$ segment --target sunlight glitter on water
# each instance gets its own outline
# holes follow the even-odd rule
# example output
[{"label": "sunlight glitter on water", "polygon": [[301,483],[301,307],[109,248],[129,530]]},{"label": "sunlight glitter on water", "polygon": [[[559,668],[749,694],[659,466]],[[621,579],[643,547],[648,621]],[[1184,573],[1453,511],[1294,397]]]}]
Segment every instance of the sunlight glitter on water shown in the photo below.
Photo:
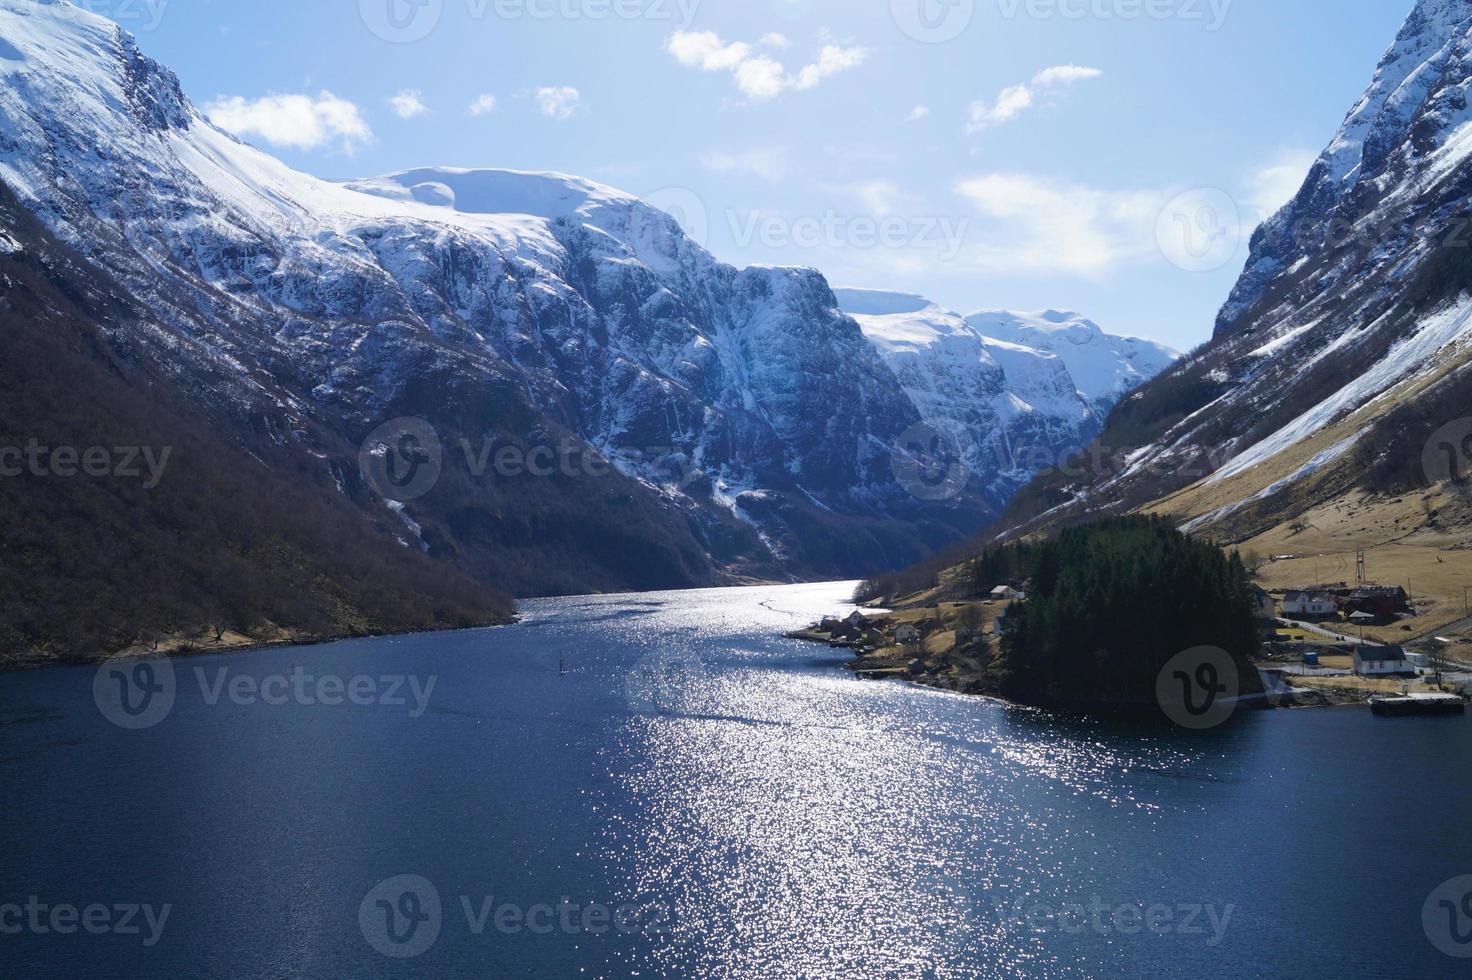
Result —
[{"label": "sunlight glitter on water", "polygon": [[[587,600],[556,615],[585,617],[646,651],[636,710],[625,729],[619,790],[641,803],[635,822],[610,830],[632,893],[671,896],[673,924],[649,964],[657,969],[729,976],[818,975],[863,963],[891,962],[895,975],[974,976],[1004,964],[1041,966],[1053,960],[1041,941],[1000,928],[986,896],[1030,895],[1063,887],[1077,854],[1053,847],[1049,794],[1082,795],[1145,815],[1159,805],[1133,798],[1111,775],[1160,764],[1061,729],[1056,740],[1040,743],[1035,728],[1048,720],[977,700],[900,685],[860,682],[838,668],[844,655],[818,647],[796,647],[814,669],[793,670],[793,646],[752,641],[753,627],[778,633],[846,609],[846,585],[780,589],[762,600],[757,589],[646,598],[635,609],[614,601]],[[604,611],[617,603],[623,614],[611,620]]]},{"label": "sunlight glitter on water", "polygon": [[[862,681],[843,669],[848,653],[782,638],[782,633],[846,609],[851,583],[530,601],[516,627],[341,643],[181,662],[180,671],[227,669],[255,681],[305,665],[317,673],[419,676],[438,680],[428,712],[214,705],[183,688],[166,723],[125,737],[96,710],[91,669],[0,675],[0,785],[27,805],[0,809],[0,884],[22,896],[44,886],[93,895],[160,894],[179,904],[169,943],[148,949],[30,943],[6,953],[31,966],[63,952],[100,974],[194,975],[201,955],[241,976],[281,976],[295,963],[312,976],[381,976],[390,965],[363,938],[357,911],[367,892],[391,876],[412,872],[436,884],[448,909],[435,947],[400,972],[409,976],[936,977],[1259,976],[1281,961],[1305,964],[1302,975],[1456,975],[1423,934],[1419,911],[1431,890],[1472,866],[1462,813],[1472,790],[1470,771],[1443,762],[1472,752],[1472,726],[1464,719],[1382,726],[1365,711],[1261,712],[1209,732],[1061,716],[894,682]],[[583,906],[635,904],[664,914],[634,933],[472,931],[457,910],[485,895],[525,908],[567,897]],[[1109,909],[1211,907],[1232,917],[1220,933],[1036,926],[1028,910],[1100,906]],[[1385,855],[1384,827],[1414,827],[1394,847],[1394,873],[1370,875],[1343,855]]]}]

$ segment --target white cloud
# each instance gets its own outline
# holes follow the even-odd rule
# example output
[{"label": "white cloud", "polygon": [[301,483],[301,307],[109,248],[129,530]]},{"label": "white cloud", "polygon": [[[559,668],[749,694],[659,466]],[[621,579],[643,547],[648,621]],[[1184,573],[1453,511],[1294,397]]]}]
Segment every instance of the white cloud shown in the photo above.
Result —
[{"label": "white cloud", "polygon": [[844,47],[836,45],[825,45],[820,53],[819,60],[814,64],[806,66],[799,71],[793,86],[799,90],[807,90],[815,87],[825,79],[839,73],[859,67],[866,61],[869,53],[867,48],[859,47]]},{"label": "white cloud", "polygon": [[775,183],[786,178],[790,170],[789,150],[785,147],[764,148],[750,148],[735,152],[721,151],[711,151],[701,156],[700,163],[705,169],[717,175],[737,175],[752,176]]},{"label": "white cloud", "polygon": [[1033,104],[1033,93],[1027,85],[1018,85],[1004,89],[993,103],[988,103],[984,100],[977,100],[968,107],[967,133],[971,134],[1011,120]]},{"label": "white cloud", "polygon": [[909,122],[915,122],[929,117],[932,113],[930,108],[924,105],[917,105],[910,113],[907,120]]},{"label": "white cloud", "polygon": [[[666,42],[666,50],[686,67],[702,70],[731,72],[738,90],[751,101],[768,101],[788,90],[805,91],[816,87],[829,77],[859,67],[870,55],[869,49],[857,46],[850,47],[829,43],[821,48],[816,61],[790,74],[782,63],[765,54],[755,54],[751,45],[739,42],[727,43],[713,32],[675,31]],[[778,49],[791,45],[783,35],[769,34],[760,43]]]},{"label": "white cloud", "polygon": [[916,196],[906,191],[894,182],[886,179],[874,179],[859,181],[841,186],[838,190],[859,202],[868,216],[882,218],[901,213],[914,213],[921,209],[923,202]]},{"label": "white cloud", "polygon": [[272,95],[253,100],[237,96],[219,98],[205,106],[205,112],[216,125],[243,138],[256,137],[272,145],[305,150],[316,149],[337,141],[342,150],[350,153],[372,140],[373,135],[358,106],[325,90],[314,97],[303,94]]},{"label": "white cloud", "polygon": [[1259,223],[1271,217],[1294,197],[1301,188],[1308,173],[1317,158],[1317,154],[1313,150],[1296,149],[1282,151],[1268,164],[1252,174],[1247,183],[1246,202],[1255,213],[1253,223]]},{"label": "white cloud", "polygon": [[666,48],[683,65],[709,71],[733,70],[751,55],[751,46],[741,43],[725,44],[715,32],[695,32],[677,31],[668,39]]},{"label": "white cloud", "polygon": [[561,87],[545,87],[537,89],[535,94],[541,112],[550,118],[560,121],[568,120],[582,109],[581,95],[578,89],[568,86]]},{"label": "white cloud", "polygon": [[765,46],[780,50],[789,48],[792,44],[791,40],[781,33],[772,32],[767,34],[762,38],[760,43]]},{"label": "white cloud", "polygon": [[787,84],[784,67],[773,59],[764,56],[760,56],[743,62],[735,68],[735,76],[738,89],[749,98],[755,101],[765,101],[774,98],[781,93]]},{"label": "white cloud", "polygon": [[469,114],[477,117],[489,114],[495,111],[498,103],[495,95],[487,93],[479,96],[469,105],[468,110]]},{"label": "white cloud", "polygon": [[1044,88],[1056,85],[1067,85],[1078,81],[1094,79],[1102,76],[1103,72],[1098,69],[1074,65],[1064,65],[1051,67],[1040,72],[1033,78],[1033,85]]},{"label": "white cloud", "polygon": [[1039,273],[1068,274],[1097,279],[1122,263],[1157,256],[1155,233],[1157,216],[1171,194],[1161,191],[1131,192],[1106,191],[1082,185],[1050,181],[1022,174],[990,174],[962,180],[955,191],[972,203],[990,221],[980,230],[987,240],[973,251],[972,260],[985,271],[1002,274]]},{"label": "white cloud", "polygon": [[393,112],[401,119],[406,120],[429,115],[430,110],[423,100],[421,90],[401,90],[386,101]]},{"label": "white cloud", "polygon": [[1039,99],[1051,91],[1082,81],[1100,77],[1104,73],[1097,69],[1074,65],[1063,65],[1048,68],[1038,73],[1030,82],[1012,86],[1002,90],[994,101],[977,100],[968,107],[967,132],[973,134],[1011,120],[1038,103]]}]

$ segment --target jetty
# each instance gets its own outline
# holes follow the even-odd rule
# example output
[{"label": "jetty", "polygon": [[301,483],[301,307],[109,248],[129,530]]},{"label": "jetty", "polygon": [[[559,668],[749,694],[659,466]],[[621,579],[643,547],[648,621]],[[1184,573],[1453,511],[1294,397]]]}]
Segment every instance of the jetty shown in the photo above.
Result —
[{"label": "jetty", "polygon": [[1389,716],[1442,715],[1466,713],[1466,700],[1458,694],[1435,693],[1375,695],[1369,701],[1372,712],[1377,715]]}]

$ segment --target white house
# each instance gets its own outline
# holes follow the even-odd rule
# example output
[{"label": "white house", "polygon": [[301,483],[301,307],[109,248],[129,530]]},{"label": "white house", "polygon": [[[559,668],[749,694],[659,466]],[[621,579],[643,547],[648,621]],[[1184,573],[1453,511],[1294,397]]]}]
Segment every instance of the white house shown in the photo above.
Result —
[{"label": "white house", "polygon": [[895,636],[896,643],[902,645],[909,645],[921,643],[922,638],[921,631],[916,627],[912,625],[902,625],[896,629]]},{"label": "white house", "polygon": [[993,589],[990,594],[990,598],[994,601],[1021,601],[1025,599],[1025,593],[1007,585],[1002,585]]},{"label": "white house", "polygon": [[1407,674],[1415,673],[1402,648],[1397,646],[1376,647],[1363,645],[1355,648],[1354,657],[1354,671],[1356,675],[1368,677]]},{"label": "white house", "polygon": [[1296,591],[1287,593],[1282,605],[1284,616],[1325,617],[1335,615],[1338,611],[1338,607],[1333,596],[1327,593],[1314,593]]}]

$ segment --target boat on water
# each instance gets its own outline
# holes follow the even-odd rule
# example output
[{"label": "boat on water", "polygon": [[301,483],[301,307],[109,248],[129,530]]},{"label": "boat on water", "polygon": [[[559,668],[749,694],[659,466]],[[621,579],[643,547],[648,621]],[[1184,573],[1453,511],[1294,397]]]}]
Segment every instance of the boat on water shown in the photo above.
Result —
[{"label": "boat on water", "polygon": [[1425,693],[1423,694],[1401,694],[1379,695],[1371,697],[1369,702],[1373,714],[1383,716],[1437,715],[1465,713],[1466,701],[1460,694]]}]

